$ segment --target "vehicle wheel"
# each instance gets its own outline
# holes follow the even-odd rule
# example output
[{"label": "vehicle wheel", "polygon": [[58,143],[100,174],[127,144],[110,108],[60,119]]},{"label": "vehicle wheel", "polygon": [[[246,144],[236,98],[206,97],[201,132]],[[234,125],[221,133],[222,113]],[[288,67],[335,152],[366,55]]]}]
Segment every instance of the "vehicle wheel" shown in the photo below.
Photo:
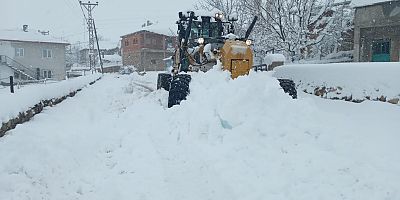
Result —
[{"label": "vehicle wheel", "polygon": [[293,99],[297,99],[297,93],[296,86],[293,80],[285,79],[278,79],[280,83],[280,85],[284,91],[284,92],[289,94]]},{"label": "vehicle wheel", "polygon": [[186,98],[190,91],[189,90],[189,84],[191,80],[191,76],[186,74],[179,74],[174,77],[173,78],[170,85],[169,95],[168,102],[168,108],[170,108],[174,106],[175,105],[179,105],[181,101],[186,100]]},{"label": "vehicle wheel", "polygon": [[157,86],[157,90],[161,89],[162,88],[166,90],[167,91],[169,91],[170,87],[171,80],[172,78],[171,74],[163,73],[159,73],[161,74],[158,74]]}]

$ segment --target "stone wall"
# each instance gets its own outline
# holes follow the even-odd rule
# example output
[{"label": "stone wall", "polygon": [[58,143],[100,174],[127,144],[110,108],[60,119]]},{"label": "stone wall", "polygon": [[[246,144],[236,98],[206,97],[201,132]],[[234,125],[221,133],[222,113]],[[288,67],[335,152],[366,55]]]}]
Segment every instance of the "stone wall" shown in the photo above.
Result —
[{"label": "stone wall", "polygon": [[365,101],[376,101],[385,102],[393,104],[400,105],[400,97],[395,97],[390,98],[383,94],[381,95],[370,96],[366,95],[363,97],[354,97],[350,94],[345,94],[348,92],[344,92],[344,91],[343,87],[338,86],[332,87],[313,85],[309,83],[303,83],[300,81],[297,85],[297,90],[300,90],[308,94],[314,95],[322,98],[334,100],[340,100],[357,103],[361,103]]},{"label": "stone wall", "polygon": [[[60,97],[47,100],[44,100],[38,103],[26,111],[24,112],[20,112],[18,116],[12,119],[7,122],[1,124],[0,133],[0,137],[2,137],[9,131],[15,128],[17,125],[22,124],[28,121],[34,117],[36,115],[42,112],[45,107],[51,107],[56,105],[62,102],[69,97],[73,97],[79,92],[83,89],[82,88],[75,91],[71,92],[67,95]],[[89,83],[89,85],[92,85],[97,81],[101,79],[101,76],[100,78],[94,81]]]}]

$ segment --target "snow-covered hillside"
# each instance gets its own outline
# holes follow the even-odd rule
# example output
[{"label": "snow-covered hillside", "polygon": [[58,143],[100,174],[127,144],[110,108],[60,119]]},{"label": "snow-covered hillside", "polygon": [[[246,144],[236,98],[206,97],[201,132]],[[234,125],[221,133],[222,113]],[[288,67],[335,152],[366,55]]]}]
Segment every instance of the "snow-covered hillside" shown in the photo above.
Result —
[{"label": "snow-covered hillside", "polygon": [[377,102],[366,102],[359,104],[330,101],[305,95],[294,101],[280,89],[277,80],[268,72],[251,73],[249,76],[231,80],[228,73],[213,70],[205,74],[201,73],[192,75],[191,94],[182,105],[167,109],[167,92],[155,90],[157,74],[152,73],[142,76],[135,74],[128,76],[109,75],[75,96],[35,117],[33,121],[19,126],[5,137],[0,138],[0,199],[80,199],[84,200],[135,199],[169,199],[174,200],[235,199],[240,200],[271,199],[281,200],[294,199],[298,200],[321,199],[327,200],[348,199],[400,199],[400,162],[399,151],[400,107]]}]

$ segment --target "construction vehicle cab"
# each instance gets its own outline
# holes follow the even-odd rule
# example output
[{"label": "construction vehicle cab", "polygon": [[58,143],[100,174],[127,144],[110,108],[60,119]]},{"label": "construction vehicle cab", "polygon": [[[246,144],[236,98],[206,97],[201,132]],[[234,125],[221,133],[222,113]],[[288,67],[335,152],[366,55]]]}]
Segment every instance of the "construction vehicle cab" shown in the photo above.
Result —
[{"label": "construction vehicle cab", "polygon": [[217,61],[221,61],[224,68],[232,73],[232,78],[247,74],[250,70],[253,62],[253,54],[250,46],[251,42],[248,38],[252,30],[257,19],[256,16],[243,39],[234,35],[234,22],[237,21],[237,17],[233,16],[227,16],[228,20],[224,20],[224,15],[220,13],[217,13],[213,16],[195,16],[194,12],[183,13],[179,13],[178,30],[178,38],[179,46],[174,58],[175,64],[174,72],[186,71],[207,71],[217,63]]}]

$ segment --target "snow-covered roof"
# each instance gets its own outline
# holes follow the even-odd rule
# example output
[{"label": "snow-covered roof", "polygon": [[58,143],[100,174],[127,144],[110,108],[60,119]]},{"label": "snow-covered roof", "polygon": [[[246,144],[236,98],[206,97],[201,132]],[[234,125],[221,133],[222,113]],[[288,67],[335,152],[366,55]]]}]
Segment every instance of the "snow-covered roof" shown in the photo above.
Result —
[{"label": "snow-covered roof", "polygon": [[143,27],[142,30],[146,30],[147,31],[164,35],[169,36],[175,36],[176,34],[176,29],[175,24],[170,25],[172,26],[167,25],[163,25],[159,23],[156,23],[149,26]]},{"label": "snow-covered roof", "polygon": [[174,36],[178,35],[176,33],[177,28],[174,23],[168,24],[154,23],[154,24],[147,26],[138,28],[137,31],[130,34],[127,34],[121,37],[127,36],[143,31],[148,31],[150,32],[159,34],[169,36]]},{"label": "snow-covered roof", "polygon": [[0,40],[13,41],[24,41],[28,42],[49,43],[53,43],[69,45],[69,43],[58,38],[56,38],[50,35],[44,35],[39,32],[35,30],[29,30],[26,32],[21,29],[10,29],[8,30],[0,30]]},{"label": "snow-covered roof", "polygon": [[107,60],[111,62],[122,62],[122,57],[120,55],[116,54],[112,55],[104,55],[104,60]]},{"label": "snow-covered roof", "polygon": [[361,7],[368,6],[376,4],[386,2],[395,1],[397,0],[352,0],[352,2],[351,3],[353,7]]}]

